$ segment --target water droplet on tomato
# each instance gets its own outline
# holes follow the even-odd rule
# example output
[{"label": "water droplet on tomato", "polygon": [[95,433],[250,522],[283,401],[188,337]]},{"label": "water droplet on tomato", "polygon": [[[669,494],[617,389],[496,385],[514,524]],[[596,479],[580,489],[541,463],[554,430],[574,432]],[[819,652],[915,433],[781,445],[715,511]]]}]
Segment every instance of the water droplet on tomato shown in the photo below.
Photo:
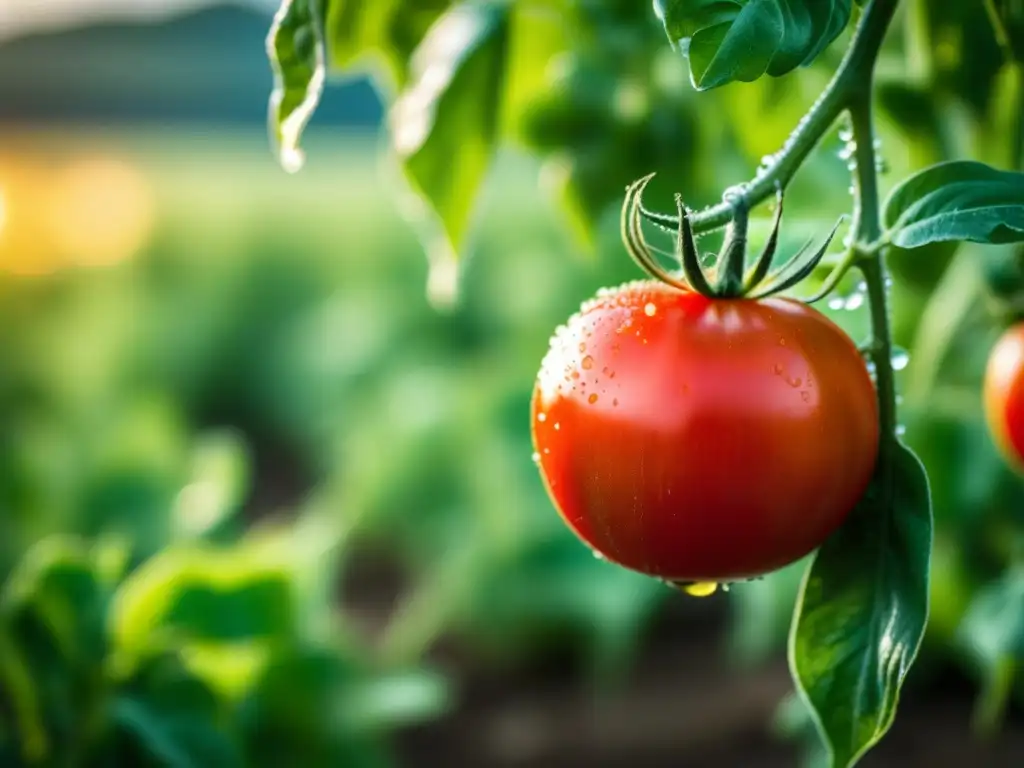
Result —
[{"label": "water droplet on tomato", "polygon": [[614,398],[612,402],[613,407],[617,407],[619,402],[617,398]]},{"label": "water droplet on tomato", "polygon": [[546,421],[547,417],[548,416],[544,413],[542,412],[537,414],[537,421],[542,423]]},{"label": "water droplet on tomato", "polygon": [[787,378],[786,380],[789,385],[794,388],[800,387],[803,382],[801,378],[797,377],[793,378]]},{"label": "water droplet on tomato", "polygon": [[557,421],[554,425],[554,429],[557,431],[560,431],[560,423],[558,422]]},{"label": "water droplet on tomato", "polygon": [[540,462],[541,457],[539,453],[537,452],[533,452],[531,457],[532,461],[536,464]]},{"label": "water droplet on tomato", "polygon": [[594,559],[601,561],[605,561],[606,557],[600,552],[594,549],[592,552]]},{"label": "water droplet on tomato", "polygon": [[596,393],[592,393],[588,398],[588,403],[592,404],[596,403],[598,400],[598,396]]},{"label": "water droplet on tomato", "polygon": [[678,585],[680,589],[689,595],[695,597],[707,597],[712,595],[718,590],[718,584],[715,582],[692,582],[690,583],[681,583]]},{"label": "water droplet on tomato", "polygon": [[593,367],[594,363],[592,356],[586,355],[582,360],[582,366],[584,369],[589,370]]},{"label": "water droplet on tomato", "polygon": [[644,307],[644,311],[647,316],[652,317],[656,314],[657,308],[655,304],[649,301]]},{"label": "water droplet on tomato", "polygon": [[579,371],[573,371],[571,375],[572,379],[579,379],[580,375]]},{"label": "water droplet on tomato", "polygon": [[580,342],[578,347],[580,352],[585,352],[586,350],[586,343],[584,342]]},{"label": "water droplet on tomato", "polygon": [[773,373],[776,375],[781,375],[784,371],[784,367],[780,364],[776,363],[773,367]]}]

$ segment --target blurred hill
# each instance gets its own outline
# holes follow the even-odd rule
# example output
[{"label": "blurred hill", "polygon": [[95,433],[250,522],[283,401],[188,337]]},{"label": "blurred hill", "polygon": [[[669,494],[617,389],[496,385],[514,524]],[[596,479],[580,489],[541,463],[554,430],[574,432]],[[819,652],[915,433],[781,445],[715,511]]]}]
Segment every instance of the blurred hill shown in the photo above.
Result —
[{"label": "blurred hill", "polygon": [[[83,122],[92,124],[138,122],[247,125],[263,130],[272,78],[265,51],[265,40],[270,23],[268,14],[231,6],[196,11],[161,23],[104,23],[55,33],[37,34],[0,44],[0,122]],[[381,105],[368,81],[360,80],[329,89],[314,121],[318,125],[372,128],[380,122]]]}]

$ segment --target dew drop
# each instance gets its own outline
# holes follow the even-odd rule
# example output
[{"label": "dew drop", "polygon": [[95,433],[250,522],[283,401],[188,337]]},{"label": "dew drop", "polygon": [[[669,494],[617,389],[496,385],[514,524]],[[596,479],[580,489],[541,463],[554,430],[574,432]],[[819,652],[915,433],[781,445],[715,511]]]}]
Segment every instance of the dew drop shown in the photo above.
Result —
[{"label": "dew drop", "polygon": [[540,412],[542,413],[538,413],[537,417],[537,421],[542,423],[546,421],[547,417],[546,413]]},{"label": "dew drop", "polygon": [[585,370],[589,370],[593,368],[594,362],[592,356],[586,355],[582,360],[582,366]]},{"label": "dew drop", "polygon": [[896,347],[893,351],[891,359],[892,368],[896,371],[903,371],[908,365],[910,360],[910,356],[908,352],[902,348]]},{"label": "dew drop", "polygon": [[843,306],[846,311],[853,311],[858,309],[864,304],[865,298],[863,293],[856,291],[846,298]]},{"label": "dew drop", "polygon": [[906,433],[906,426],[902,424],[896,425],[895,434],[898,436],[904,436]]},{"label": "dew drop", "polygon": [[531,458],[533,462],[533,463],[538,464],[540,461],[541,457],[540,453],[536,452],[533,452]]},{"label": "dew drop", "polygon": [[773,373],[776,375],[781,375],[784,370],[783,366],[780,364],[775,364],[773,367]]},{"label": "dew drop", "polygon": [[554,429],[557,431],[560,431],[560,423],[558,422],[557,421],[554,425]]},{"label": "dew drop", "polygon": [[605,556],[600,552],[596,550],[592,550],[593,557],[597,560],[602,561],[606,560]]},{"label": "dew drop", "polygon": [[834,310],[842,310],[844,306],[846,301],[845,297],[839,296],[834,297],[830,298],[827,305],[829,309]]},{"label": "dew drop", "polygon": [[616,398],[614,398],[612,402],[613,407],[617,407],[619,403],[618,399]]},{"label": "dew drop", "polygon": [[712,595],[718,590],[718,584],[715,582],[693,582],[678,585],[680,589],[689,595],[695,597],[707,597]]},{"label": "dew drop", "polygon": [[580,352],[585,352],[586,350],[586,343],[584,342],[580,342],[578,346]]},{"label": "dew drop", "polygon": [[657,308],[655,304],[649,301],[644,308],[645,315],[652,317],[656,314]]},{"label": "dew drop", "polygon": [[588,403],[593,404],[597,402],[598,401],[598,397],[597,393],[592,393],[588,398]]}]

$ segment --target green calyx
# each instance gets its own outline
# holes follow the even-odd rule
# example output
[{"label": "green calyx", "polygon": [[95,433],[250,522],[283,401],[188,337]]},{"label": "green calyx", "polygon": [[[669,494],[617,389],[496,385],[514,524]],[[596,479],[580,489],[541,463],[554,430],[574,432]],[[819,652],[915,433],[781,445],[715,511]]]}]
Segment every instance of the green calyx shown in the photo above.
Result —
[{"label": "green calyx", "polygon": [[642,195],[654,173],[633,182],[627,189],[622,212],[622,237],[630,256],[650,276],[679,289],[697,292],[709,298],[744,298],[759,299],[788,290],[812,274],[826,253],[839,226],[838,221],[820,247],[812,252],[810,241],[780,267],[772,269],[777,253],[779,231],[783,208],[782,186],[776,185],[777,204],[771,232],[763,249],[748,270],[747,248],[748,242],[749,205],[743,191],[729,191],[723,198],[733,211],[724,242],[712,268],[701,265],[690,212],[677,194],[678,225],[676,253],[671,255],[679,262],[680,274],[674,274],[659,263],[654,250],[647,242],[642,231],[643,208]]}]

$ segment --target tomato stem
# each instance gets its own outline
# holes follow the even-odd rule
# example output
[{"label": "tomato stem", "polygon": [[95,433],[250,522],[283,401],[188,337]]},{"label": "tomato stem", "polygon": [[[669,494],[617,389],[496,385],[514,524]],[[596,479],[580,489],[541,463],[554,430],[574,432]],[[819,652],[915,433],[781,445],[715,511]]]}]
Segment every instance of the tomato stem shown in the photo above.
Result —
[{"label": "tomato stem", "polygon": [[721,251],[716,294],[723,297],[735,297],[742,294],[744,286],[745,257],[747,245],[747,232],[749,220],[749,213],[747,205],[742,195],[737,195],[729,200],[732,207],[732,217]]}]

